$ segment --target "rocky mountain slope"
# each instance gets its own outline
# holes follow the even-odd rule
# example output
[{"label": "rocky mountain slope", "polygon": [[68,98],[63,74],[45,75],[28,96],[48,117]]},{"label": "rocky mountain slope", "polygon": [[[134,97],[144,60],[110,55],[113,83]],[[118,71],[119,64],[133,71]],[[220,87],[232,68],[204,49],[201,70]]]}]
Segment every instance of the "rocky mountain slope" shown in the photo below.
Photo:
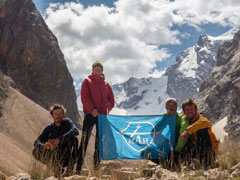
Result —
[{"label": "rocky mountain slope", "polygon": [[23,95],[17,90],[14,88],[15,86],[14,82],[8,77],[0,73],[0,98],[1,106],[0,129],[0,170],[8,174],[19,172],[27,172],[32,165],[32,161],[31,152],[33,148],[33,143],[42,130],[45,125],[52,121],[51,117],[49,112]]},{"label": "rocky mountain slope", "polygon": [[198,98],[199,108],[202,112],[206,113],[211,120],[215,122],[221,119],[227,118],[227,122],[226,131],[230,133],[228,134],[233,137],[240,137],[240,83],[240,30],[234,36],[232,40],[225,43],[219,47],[216,58],[216,63],[211,73],[208,77],[203,83],[200,88],[200,93]]},{"label": "rocky mountain slope", "polygon": [[[13,80],[9,77],[0,72],[0,137],[0,179],[2,180],[1,171],[5,174],[10,175],[22,172],[29,172],[33,167],[35,163],[34,159],[31,153],[33,149],[33,144],[36,139],[40,134],[44,128],[47,124],[53,121],[48,111],[25,96],[17,89],[16,90],[16,85]],[[88,147],[86,158],[84,164],[88,167],[92,166],[94,150],[95,140],[95,136],[91,136]],[[81,135],[81,131],[78,137],[80,142]]]},{"label": "rocky mountain slope", "polygon": [[6,75],[12,78],[20,92],[41,106],[47,109],[54,103],[63,104],[67,109],[67,116],[71,118],[78,126],[79,122],[79,115],[76,100],[76,96],[72,78],[68,70],[62,53],[60,49],[56,38],[47,26],[31,0],[1,0],[0,3],[0,70]]},{"label": "rocky mountain slope", "polygon": [[4,101],[7,97],[8,95],[9,85],[12,84],[12,86],[15,86],[15,84],[12,80],[12,79],[7,76],[5,76],[0,70],[0,118],[3,114],[3,105]]},{"label": "rocky mountain slope", "polygon": [[196,45],[187,49],[176,58],[176,62],[164,72],[163,72],[161,77],[157,78],[143,78],[141,79],[131,78],[127,81],[123,83],[113,85],[113,89],[116,99],[116,107],[112,113],[119,114],[161,114],[165,112],[165,106],[164,102],[166,98],[171,97],[176,97],[179,101],[180,106],[181,102],[188,98],[195,98],[199,91],[200,85],[213,69],[215,62],[215,58],[218,47],[226,41],[231,39],[233,35],[236,30],[233,29],[218,37],[214,37],[204,34],[201,35]]}]

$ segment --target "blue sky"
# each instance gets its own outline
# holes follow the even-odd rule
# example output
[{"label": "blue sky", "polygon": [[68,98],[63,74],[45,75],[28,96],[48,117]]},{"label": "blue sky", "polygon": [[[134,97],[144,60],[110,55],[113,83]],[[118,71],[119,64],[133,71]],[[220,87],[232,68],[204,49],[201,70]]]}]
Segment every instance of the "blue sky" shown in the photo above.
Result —
[{"label": "blue sky", "polygon": [[33,1],[37,7],[40,12],[43,13],[44,13],[45,9],[48,8],[50,2],[51,3],[57,3],[61,2],[59,3],[72,2],[79,2],[85,6],[83,7],[94,6],[92,5],[100,6],[102,4],[106,5],[110,7],[113,7],[116,0],[112,1],[114,0],[33,0]]},{"label": "blue sky", "polygon": [[69,69],[74,79],[82,79],[91,73],[91,64],[96,60],[102,61],[104,65],[104,71],[109,82],[122,82],[133,76],[139,78],[152,76],[157,77],[161,70],[173,64],[177,55],[189,47],[193,46],[197,41],[201,33],[205,33],[212,36],[218,36],[234,27],[239,26],[240,22],[240,1],[236,0],[178,0],[174,1],[162,0],[79,0],[73,1],[67,0],[33,0],[48,26],[57,37],[60,47],[64,54]]}]

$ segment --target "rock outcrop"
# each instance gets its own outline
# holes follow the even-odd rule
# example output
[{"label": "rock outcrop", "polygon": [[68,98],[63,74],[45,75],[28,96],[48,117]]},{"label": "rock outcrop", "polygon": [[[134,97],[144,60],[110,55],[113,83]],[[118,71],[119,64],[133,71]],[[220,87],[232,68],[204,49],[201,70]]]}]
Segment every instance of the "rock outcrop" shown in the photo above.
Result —
[{"label": "rock outcrop", "polygon": [[211,121],[215,122],[220,120],[226,117],[228,118],[227,125],[225,128],[231,137],[240,137],[240,121],[239,123],[240,115],[240,60],[240,30],[234,36],[232,40],[225,43],[219,47],[216,58],[216,63],[211,73],[201,86],[200,89],[200,93],[197,101],[199,105],[199,110],[207,115]]},{"label": "rock outcrop", "polygon": [[16,84],[15,83],[10,77],[6,76],[0,71],[0,118],[3,114],[3,104],[5,100],[8,96],[9,86],[14,87],[12,88],[16,88]]},{"label": "rock outcrop", "polygon": [[12,78],[20,92],[32,100],[46,109],[49,109],[50,106],[55,103],[63,104],[67,110],[67,116],[71,118],[79,126],[79,115],[76,100],[76,96],[72,78],[69,72],[63,55],[60,49],[56,38],[47,26],[40,14],[31,0],[1,0],[0,3],[0,70],[6,75]]},{"label": "rock outcrop", "polygon": [[8,93],[8,84],[7,84],[5,79],[6,75],[5,77],[1,72],[0,70],[0,117],[2,116],[3,112],[3,103],[6,98],[8,94],[7,91]]}]

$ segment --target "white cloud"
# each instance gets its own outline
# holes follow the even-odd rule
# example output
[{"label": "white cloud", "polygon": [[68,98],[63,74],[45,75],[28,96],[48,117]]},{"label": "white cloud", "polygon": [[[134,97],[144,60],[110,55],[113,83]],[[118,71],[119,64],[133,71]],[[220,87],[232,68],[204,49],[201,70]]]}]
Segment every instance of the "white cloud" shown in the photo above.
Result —
[{"label": "white cloud", "polygon": [[[185,0],[178,0],[171,2],[164,0],[118,0],[113,9],[102,5],[85,8],[79,3],[51,4],[46,11],[46,21],[48,25],[57,37],[61,48],[65,56],[69,70],[75,78],[84,78],[91,73],[91,64],[96,60],[102,61],[104,65],[104,72],[108,81],[113,82],[120,82],[126,80],[131,76],[138,77],[147,77],[156,67],[156,62],[161,61],[170,56],[169,52],[165,49],[159,49],[162,45],[177,44],[181,43],[178,38],[184,37],[188,37],[187,33],[180,34],[179,31],[171,29],[174,24],[180,25],[185,24],[199,29],[202,24],[213,23],[217,23],[225,26],[230,25],[234,26],[240,24],[240,3],[236,0],[223,0],[220,2],[216,0],[190,0],[186,2]],[[154,75],[158,74],[158,70],[154,70]]]},{"label": "white cloud", "polygon": [[[220,0],[222,1],[214,0],[188,0],[187,4],[186,1],[184,0],[178,0],[173,3],[172,2],[173,7],[172,9],[174,13],[174,19],[175,19],[177,23],[182,24],[184,23],[192,26],[198,28],[199,25],[211,23],[215,23],[219,24],[223,26],[239,26],[240,18],[239,20],[240,14],[239,15],[240,7],[240,1],[234,0]],[[236,17],[236,19],[234,18],[232,17]]]}]

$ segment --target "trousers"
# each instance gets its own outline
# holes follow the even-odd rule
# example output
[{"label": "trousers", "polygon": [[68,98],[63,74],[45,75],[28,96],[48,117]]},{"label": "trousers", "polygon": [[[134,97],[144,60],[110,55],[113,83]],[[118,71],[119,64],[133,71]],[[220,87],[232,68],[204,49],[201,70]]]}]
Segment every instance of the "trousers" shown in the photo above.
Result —
[{"label": "trousers", "polygon": [[206,127],[205,129],[201,129],[197,131],[197,140],[195,145],[191,140],[191,138],[189,138],[187,143],[186,144],[182,153],[182,159],[187,160],[185,161],[190,162],[191,159],[196,158],[200,160],[201,165],[205,166],[203,167],[208,167],[212,165],[212,164],[215,159],[215,154],[213,150],[209,134],[208,135],[208,130]]},{"label": "trousers", "polygon": [[100,163],[98,147],[99,146],[98,125],[98,117],[94,117],[90,114],[85,114],[83,123],[82,136],[80,146],[78,152],[78,157],[76,169],[77,171],[81,171],[84,161],[88,144],[91,134],[92,130],[94,125],[96,125],[96,132],[95,145],[94,160],[93,165],[94,163],[94,169],[97,169]]}]

